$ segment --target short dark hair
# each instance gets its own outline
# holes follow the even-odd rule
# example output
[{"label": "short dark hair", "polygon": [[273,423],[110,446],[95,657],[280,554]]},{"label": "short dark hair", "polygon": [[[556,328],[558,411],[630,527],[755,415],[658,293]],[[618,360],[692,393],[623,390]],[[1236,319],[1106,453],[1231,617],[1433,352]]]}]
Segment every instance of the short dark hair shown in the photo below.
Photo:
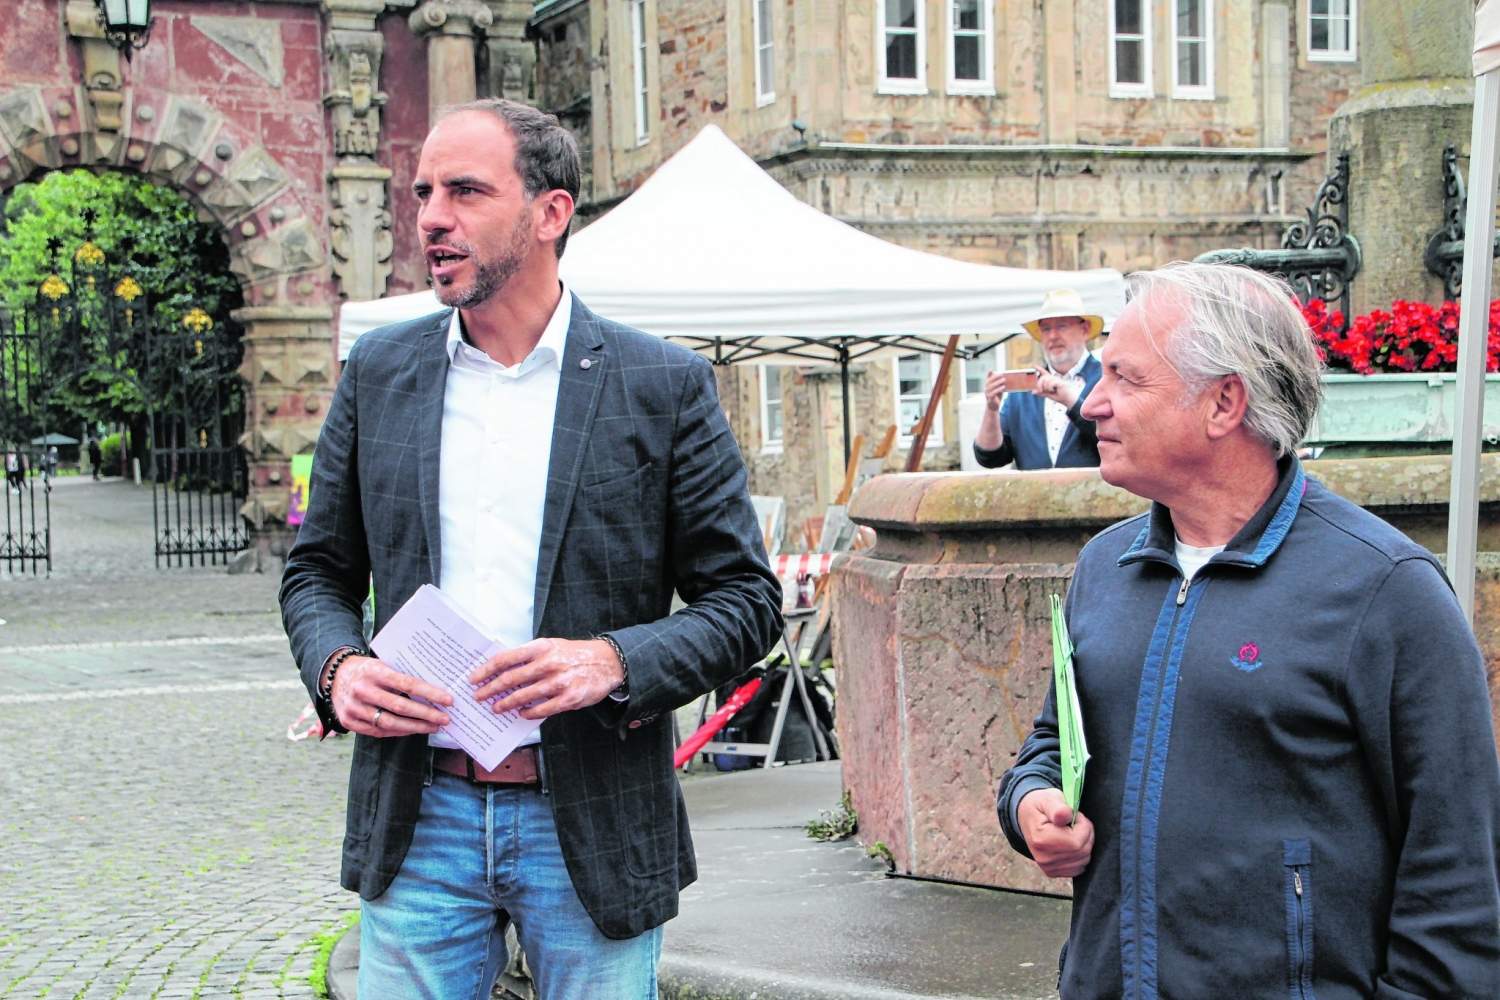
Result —
[{"label": "short dark hair", "polygon": [[[581,168],[577,142],[556,116],[525,104],[501,98],[484,98],[441,109],[439,120],[462,112],[483,112],[495,115],[507,125],[516,144],[515,168],[521,179],[528,199],[549,190],[560,189],[568,193],[576,204],[581,189]],[[562,257],[568,236],[566,229],[555,243],[556,256]]]}]

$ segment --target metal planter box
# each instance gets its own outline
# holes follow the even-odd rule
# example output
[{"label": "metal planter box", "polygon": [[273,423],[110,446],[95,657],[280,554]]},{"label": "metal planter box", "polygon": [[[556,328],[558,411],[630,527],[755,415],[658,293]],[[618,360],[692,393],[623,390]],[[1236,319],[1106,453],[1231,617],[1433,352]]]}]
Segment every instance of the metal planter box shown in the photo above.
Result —
[{"label": "metal planter box", "polygon": [[[1304,442],[1312,446],[1367,445],[1401,445],[1414,446],[1452,441],[1457,397],[1456,374],[1393,374],[1369,375],[1336,374],[1323,376],[1325,398]],[[1500,438],[1500,374],[1488,374],[1485,381],[1484,436],[1488,443]]]}]

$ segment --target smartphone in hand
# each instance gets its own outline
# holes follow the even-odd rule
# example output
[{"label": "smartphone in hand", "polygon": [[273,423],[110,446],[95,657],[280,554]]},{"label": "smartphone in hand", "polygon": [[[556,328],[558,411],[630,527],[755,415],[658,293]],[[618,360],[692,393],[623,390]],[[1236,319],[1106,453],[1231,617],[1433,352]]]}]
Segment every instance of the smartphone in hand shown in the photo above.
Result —
[{"label": "smartphone in hand", "polygon": [[1038,380],[1038,372],[1034,369],[1019,369],[1015,370],[1008,370],[1001,373],[1005,379],[1006,388],[1010,391],[1035,391]]}]

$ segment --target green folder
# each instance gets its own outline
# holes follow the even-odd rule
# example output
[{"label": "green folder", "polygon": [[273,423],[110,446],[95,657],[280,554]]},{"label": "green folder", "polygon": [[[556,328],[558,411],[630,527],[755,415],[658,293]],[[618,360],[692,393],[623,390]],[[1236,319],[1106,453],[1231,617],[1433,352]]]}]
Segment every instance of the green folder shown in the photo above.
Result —
[{"label": "green folder", "polygon": [[1063,792],[1066,802],[1076,815],[1081,801],[1086,763],[1089,758],[1078,697],[1073,659],[1074,650],[1067,630],[1061,598],[1054,593],[1051,597],[1052,632],[1054,663],[1054,686],[1060,747]]}]

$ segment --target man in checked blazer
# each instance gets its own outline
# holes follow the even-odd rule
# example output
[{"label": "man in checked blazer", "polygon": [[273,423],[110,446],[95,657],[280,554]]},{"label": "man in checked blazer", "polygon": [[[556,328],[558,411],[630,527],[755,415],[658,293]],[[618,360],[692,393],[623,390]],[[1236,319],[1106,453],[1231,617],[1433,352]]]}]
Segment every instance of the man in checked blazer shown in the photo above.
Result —
[{"label": "man in checked blazer", "polygon": [[[559,283],[558,266],[580,181],[576,145],[554,117],[516,103],[490,99],[442,116],[424,144],[415,182],[419,229],[437,296],[455,309],[364,334],[350,354],[318,443],[306,518],[288,558],[280,600],[294,654],[327,728],[355,732],[341,883],[362,896],[359,990],[362,1000],[487,997],[505,958],[504,927],[512,920],[543,998],[655,998],[662,924],[676,914],[678,893],[697,876],[683,802],[673,770],[670,711],[738,673],[768,650],[780,628],[778,584],[768,568],[739,452],[722,415],[709,365],[685,350],[594,315]],[[439,734],[453,695],[407,677],[367,654],[360,608],[373,579],[379,628],[424,583],[437,584],[508,647],[470,677],[479,700],[510,690],[494,707],[542,719],[538,744],[522,747],[491,773]],[[674,590],[687,606],[669,614]]]}]

